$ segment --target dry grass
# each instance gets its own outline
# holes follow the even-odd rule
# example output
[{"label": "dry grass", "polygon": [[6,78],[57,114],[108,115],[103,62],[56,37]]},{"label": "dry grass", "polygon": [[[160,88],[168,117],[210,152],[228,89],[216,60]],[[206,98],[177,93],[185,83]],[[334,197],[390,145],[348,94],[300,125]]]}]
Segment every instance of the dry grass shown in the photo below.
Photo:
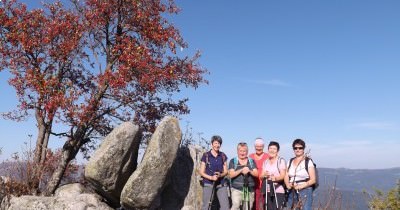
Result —
[{"label": "dry grass", "polygon": [[[45,188],[61,157],[61,150],[57,150],[54,152],[49,149],[47,151],[45,164],[38,164],[33,161],[34,151],[30,143],[24,143],[21,153],[12,153],[10,160],[3,161],[2,165],[4,166],[1,171],[3,178],[0,182],[0,198],[12,195],[16,196],[27,195],[38,195]],[[71,163],[64,174],[63,181],[65,183],[78,182],[80,181],[76,174],[78,170],[78,165]]]}]

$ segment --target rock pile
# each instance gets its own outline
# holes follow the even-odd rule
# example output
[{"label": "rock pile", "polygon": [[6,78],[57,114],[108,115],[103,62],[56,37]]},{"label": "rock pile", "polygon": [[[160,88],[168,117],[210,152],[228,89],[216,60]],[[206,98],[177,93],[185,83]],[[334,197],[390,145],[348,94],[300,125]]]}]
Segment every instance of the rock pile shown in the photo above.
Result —
[{"label": "rock pile", "polygon": [[4,201],[0,209],[69,209],[73,210],[80,209],[115,209],[121,207],[125,209],[156,209],[171,210],[182,209],[193,210],[200,209],[202,188],[199,183],[199,176],[196,169],[199,168],[200,158],[204,151],[202,148],[193,146],[185,147],[180,147],[182,137],[177,118],[172,117],[165,117],[160,123],[150,140],[141,163],[137,164],[141,133],[139,127],[129,122],[123,123],[112,131],[105,139],[89,161],[85,169],[85,178],[91,184],[89,188],[77,183],[62,186],[56,192],[54,196],[50,197],[24,196],[11,198],[6,205]]}]

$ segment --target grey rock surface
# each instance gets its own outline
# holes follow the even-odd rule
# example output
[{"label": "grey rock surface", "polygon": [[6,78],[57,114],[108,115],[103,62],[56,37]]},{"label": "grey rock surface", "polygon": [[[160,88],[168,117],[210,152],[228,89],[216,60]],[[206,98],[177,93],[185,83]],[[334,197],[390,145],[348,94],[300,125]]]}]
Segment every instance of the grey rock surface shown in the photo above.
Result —
[{"label": "grey rock surface", "polygon": [[51,197],[33,196],[29,196],[11,197],[7,210],[47,210],[51,209],[58,210],[56,209],[69,210],[112,210],[113,208],[109,207],[106,203],[102,202],[102,198],[98,195],[85,190],[85,188],[79,184],[72,184],[61,187],[57,191],[55,196]]},{"label": "grey rock surface", "polygon": [[178,121],[176,118],[168,116],[163,119],[152,136],[150,140],[142,161],[136,170],[131,176],[124,187],[121,194],[121,204],[126,209],[153,209],[152,205],[155,200],[164,187],[165,181],[174,161],[175,160],[182,136]]},{"label": "grey rock surface", "polygon": [[125,184],[137,166],[138,153],[141,137],[141,133],[138,126],[130,122],[125,122],[116,128],[107,136],[86,165],[85,172],[85,177],[94,187],[97,192],[106,198],[115,206],[119,206],[119,203],[121,192]]}]

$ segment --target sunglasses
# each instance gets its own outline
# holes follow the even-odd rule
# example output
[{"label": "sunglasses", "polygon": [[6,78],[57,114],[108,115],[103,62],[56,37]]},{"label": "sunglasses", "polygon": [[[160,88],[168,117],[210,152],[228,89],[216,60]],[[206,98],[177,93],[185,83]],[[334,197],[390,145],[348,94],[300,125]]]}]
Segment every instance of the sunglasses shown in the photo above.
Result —
[{"label": "sunglasses", "polygon": [[293,150],[303,150],[305,148],[303,147],[293,147]]}]

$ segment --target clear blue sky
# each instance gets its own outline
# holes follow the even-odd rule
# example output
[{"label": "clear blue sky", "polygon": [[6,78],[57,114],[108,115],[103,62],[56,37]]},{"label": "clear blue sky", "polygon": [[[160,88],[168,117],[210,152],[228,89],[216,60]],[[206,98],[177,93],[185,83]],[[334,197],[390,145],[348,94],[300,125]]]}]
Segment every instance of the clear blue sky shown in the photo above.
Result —
[{"label": "clear blue sky", "polygon": [[[202,52],[201,65],[211,71],[207,78],[211,83],[196,90],[186,90],[181,94],[190,98],[191,115],[183,116],[181,123],[182,131],[188,120],[196,135],[201,132],[204,138],[208,139],[215,134],[221,135],[224,141],[222,149],[231,157],[235,154],[236,144],[240,141],[247,141],[251,146],[255,137],[262,136],[266,141],[275,140],[281,143],[281,155],[287,159],[292,156],[291,143],[295,138],[304,138],[313,158],[319,167],[377,168],[400,167],[400,161],[400,100],[399,96],[400,84],[400,1],[394,0],[378,1],[374,0],[298,1],[259,1],[243,2],[202,0],[204,1],[191,1],[177,0],[177,5],[183,10],[176,16],[172,17],[172,22],[180,29],[183,36],[189,44],[189,49],[179,53],[192,54],[196,49]],[[3,153],[2,158],[13,151],[17,151],[28,138],[28,134],[36,134],[33,119],[25,123],[17,123],[0,119],[0,136]],[[1,71],[0,76],[1,97],[0,112],[10,110],[16,103],[13,90],[6,84],[7,74]],[[57,146],[61,139],[52,139],[52,145]]]}]

